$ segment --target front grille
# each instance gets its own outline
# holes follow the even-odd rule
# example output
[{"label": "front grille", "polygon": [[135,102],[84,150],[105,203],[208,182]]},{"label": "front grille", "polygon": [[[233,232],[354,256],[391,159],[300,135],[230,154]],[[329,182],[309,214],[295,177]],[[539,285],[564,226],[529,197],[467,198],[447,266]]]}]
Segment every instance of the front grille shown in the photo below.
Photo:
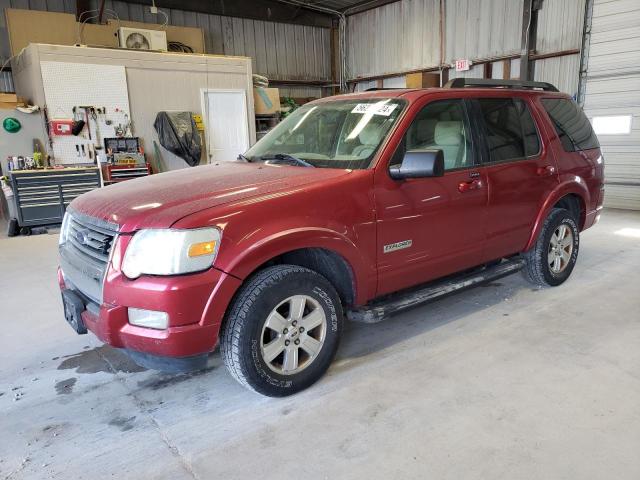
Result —
[{"label": "front grille", "polygon": [[92,223],[88,220],[72,214],[69,219],[67,240],[76,251],[80,254],[88,257],[92,261],[96,261],[102,264],[107,264],[113,241],[115,237],[115,232],[98,226]]},{"label": "front grille", "polygon": [[103,282],[110,256],[117,232],[117,225],[68,210],[68,217],[62,233],[64,240],[60,246],[60,262],[65,280],[69,287],[77,290],[82,294],[99,305],[102,303],[102,296]]}]

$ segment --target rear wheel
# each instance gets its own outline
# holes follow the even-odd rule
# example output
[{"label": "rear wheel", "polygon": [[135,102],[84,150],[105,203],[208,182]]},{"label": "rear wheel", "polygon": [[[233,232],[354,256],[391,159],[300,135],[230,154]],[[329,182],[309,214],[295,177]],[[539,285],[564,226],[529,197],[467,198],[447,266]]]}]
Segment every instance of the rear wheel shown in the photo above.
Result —
[{"label": "rear wheel", "polygon": [[534,284],[541,285],[557,286],[564,282],[570,275],[576,263],[579,247],[579,232],[576,220],[570,211],[564,209],[553,209],[545,221],[537,241],[533,248],[524,254],[525,264],[523,271],[526,278]]},{"label": "rear wheel", "polygon": [[333,287],[324,277],[309,269],[291,265],[278,265],[259,272],[244,285],[233,302],[221,334],[221,350],[224,361],[231,374],[242,384],[259,393],[270,396],[287,396],[308,387],[320,378],[328,368],[336,352],[342,327],[343,313],[339,298]]}]

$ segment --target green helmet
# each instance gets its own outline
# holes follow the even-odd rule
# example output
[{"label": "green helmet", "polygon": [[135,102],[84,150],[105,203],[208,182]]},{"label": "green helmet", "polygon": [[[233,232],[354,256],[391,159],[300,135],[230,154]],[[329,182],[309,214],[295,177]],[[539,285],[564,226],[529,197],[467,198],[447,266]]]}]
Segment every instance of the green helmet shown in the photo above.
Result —
[{"label": "green helmet", "polygon": [[21,128],[21,123],[16,118],[10,117],[6,117],[3,122],[3,126],[4,130],[10,133],[14,133],[18,132]]}]

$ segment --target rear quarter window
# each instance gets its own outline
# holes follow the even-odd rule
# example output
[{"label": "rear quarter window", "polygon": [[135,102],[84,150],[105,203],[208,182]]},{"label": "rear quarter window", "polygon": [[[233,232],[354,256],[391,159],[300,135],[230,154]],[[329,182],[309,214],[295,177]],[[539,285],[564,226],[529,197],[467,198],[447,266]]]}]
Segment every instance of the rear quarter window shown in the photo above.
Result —
[{"label": "rear quarter window", "polygon": [[599,143],[590,123],[583,111],[573,100],[567,99],[556,99],[546,98],[541,100],[543,106],[547,112],[553,123],[564,150],[568,152],[578,151],[599,148]]}]

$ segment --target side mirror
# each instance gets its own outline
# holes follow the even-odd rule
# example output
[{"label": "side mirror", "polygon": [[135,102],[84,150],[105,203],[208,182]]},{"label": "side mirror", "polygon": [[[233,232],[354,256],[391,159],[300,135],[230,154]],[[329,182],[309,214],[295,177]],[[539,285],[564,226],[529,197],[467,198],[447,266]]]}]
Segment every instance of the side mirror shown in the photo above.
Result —
[{"label": "side mirror", "polygon": [[444,158],[442,150],[430,150],[411,150],[406,152],[401,165],[390,168],[390,177],[397,180],[412,178],[437,177],[444,175]]}]

